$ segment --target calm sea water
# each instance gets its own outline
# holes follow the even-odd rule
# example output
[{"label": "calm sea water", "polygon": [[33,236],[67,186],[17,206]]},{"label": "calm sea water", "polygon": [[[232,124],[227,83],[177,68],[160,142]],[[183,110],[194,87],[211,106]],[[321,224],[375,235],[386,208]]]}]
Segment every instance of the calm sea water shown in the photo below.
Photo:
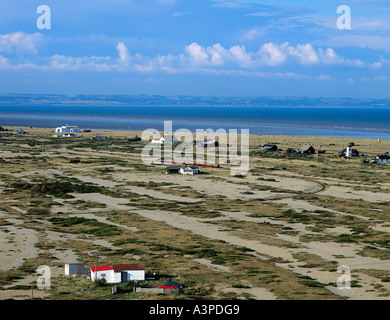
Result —
[{"label": "calm sea water", "polygon": [[151,128],[158,130],[163,130],[164,120],[173,120],[173,130],[184,128],[194,131],[198,129],[249,129],[252,134],[299,135],[328,136],[375,138],[390,139],[390,108],[366,108],[360,107],[352,108],[266,107],[185,107],[151,106],[57,106],[0,106],[0,126],[27,127],[43,127],[54,128],[65,124],[76,125],[81,128],[123,130],[135,130],[140,131]]}]

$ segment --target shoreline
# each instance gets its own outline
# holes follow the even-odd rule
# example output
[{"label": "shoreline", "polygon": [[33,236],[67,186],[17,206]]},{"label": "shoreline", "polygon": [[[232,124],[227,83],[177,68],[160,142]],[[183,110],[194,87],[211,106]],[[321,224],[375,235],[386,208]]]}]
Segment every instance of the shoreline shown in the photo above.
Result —
[{"label": "shoreline", "polygon": [[[230,128],[239,130],[248,129],[251,135],[269,136],[289,136],[341,138],[368,139],[390,139],[390,132],[366,130],[350,128],[316,126],[272,124],[255,124],[232,122],[233,123],[210,121],[176,120],[133,119],[94,117],[46,116],[34,115],[7,115],[8,119],[1,118],[0,126],[11,128],[16,130],[19,128],[31,128],[52,129],[65,124],[77,125],[81,130],[88,129],[99,131],[107,130],[114,131],[134,131],[141,132],[148,129],[163,130],[164,121],[172,121],[174,131],[186,129],[194,133],[198,130],[213,129],[211,130],[225,129],[227,132]],[[117,127],[113,127],[116,123]]]}]

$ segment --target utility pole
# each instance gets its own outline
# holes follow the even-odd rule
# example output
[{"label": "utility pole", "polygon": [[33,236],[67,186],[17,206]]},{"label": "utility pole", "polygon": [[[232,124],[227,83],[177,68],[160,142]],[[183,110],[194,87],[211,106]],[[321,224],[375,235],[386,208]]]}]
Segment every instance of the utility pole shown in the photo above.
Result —
[{"label": "utility pole", "polygon": [[98,258],[98,250],[96,253],[95,271],[95,282],[97,279],[97,272]]}]

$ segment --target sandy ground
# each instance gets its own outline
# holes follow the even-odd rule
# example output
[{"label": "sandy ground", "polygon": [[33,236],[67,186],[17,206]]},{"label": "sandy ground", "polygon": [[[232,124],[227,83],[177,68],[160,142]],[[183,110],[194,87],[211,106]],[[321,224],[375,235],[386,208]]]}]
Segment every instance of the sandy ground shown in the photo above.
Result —
[{"label": "sandy ground", "polygon": [[[358,271],[365,270],[390,271],[390,261],[363,256],[358,253],[366,245],[362,243],[344,243],[311,241],[302,243],[299,236],[319,234],[310,230],[311,224],[291,223],[275,219],[250,217],[248,212],[219,212],[224,216],[212,219],[202,219],[191,217],[175,212],[159,210],[145,210],[130,206],[126,198],[116,198],[96,193],[87,194],[72,194],[75,198],[70,201],[79,200],[106,204],[105,208],[89,208],[79,212],[69,202],[59,199],[53,199],[64,205],[51,207],[52,214],[62,212],[69,215],[93,219],[122,228],[131,232],[140,231],[135,227],[111,222],[104,214],[112,210],[125,210],[151,220],[157,221],[215,240],[222,240],[235,245],[250,248],[259,259],[282,258],[285,262],[275,264],[281,267],[311,277],[324,284],[335,283],[340,276],[337,272],[324,270],[320,267],[306,268],[300,260],[294,258],[295,253],[307,253],[315,255],[327,261],[337,261],[336,266],[344,265],[350,268],[352,276],[357,279],[362,286],[344,290],[327,285],[328,290],[338,295],[353,299],[389,300],[390,284]],[[311,212],[318,210],[326,211],[342,216],[351,216],[351,214],[314,205],[308,202],[291,198],[296,192],[311,193],[353,200],[358,199],[374,203],[390,201],[390,185],[382,185],[380,190],[355,190],[346,183],[331,178],[313,180],[285,171],[276,171],[271,175],[248,175],[246,179],[209,174],[196,176],[166,175],[162,165],[160,174],[142,173],[129,173],[128,167],[113,166],[116,170],[127,169],[127,171],[110,173],[107,177],[92,177],[87,170],[65,165],[59,169],[37,170],[28,173],[32,176],[36,174],[52,178],[56,175],[65,175],[64,171],[68,169],[79,170],[81,174],[69,175],[82,181],[110,188],[120,187],[128,192],[161,200],[194,203],[203,200],[190,197],[181,197],[169,194],[169,185],[158,191],[142,187],[125,185],[125,183],[137,181],[144,182],[171,183],[176,187],[189,187],[204,194],[216,196],[223,196],[229,199],[264,199],[266,203],[280,205],[299,211],[305,210]],[[9,207],[14,210],[15,214],[0,211],[0,217],[11,223],[0,227],[0,270],[10,270],[19,266],[27,259],[37,257],[40,252],[36,245],[41,237],[50,243],[65,243],[69,240],[86,241],[113,249],[118,249],[110,242],[87,235],[81,239],[73,234],[64,234],[49,230],[42,233],[20,226],[24,222],[15,213],[26,214],[25,210],[12,203]],[[211,222],[230,219],[255,223],[267,223],[289,227],[299,233],[292,235],[280,234],[264,237],[264,241],[245,239],[238,233]],[[218,288],[222,292],[248,293],[257,299],[278,299],[275,295],[263,288],[228,288],[224,283]],[[50,254],[59,262],[79,261],[78,253],[70,249],[49,249]],[[0,290],[0,299],[30,299],[32,294],[27,290]],[[196,259],[195,261],[223,274],[232,273],[228,267],[211,263],[208,259]],[[264,186],[293,191],[294,193],[275,192],[250,189],[250,184]],[[331,234],[348,234],[351,230],[342,226],[325,230]],[[371,227],[375,230],[390,232],[390,227],[388,223],[379,222]],[[3,157],[25,156],[25,153],[0,152]],[[27,277],[15,283],[30,283],[35,279]],[[16,177],[25,178],[25,172],[9,173]],[[48,293],[36,291],[34,297],[43,297]],[[373,220],[360,215],[352,215],[363,221]],[[49,152],[40,156],[53,156]],[[81,152],[71,151],[75,154],[84,154]],[[0,183],[0,192],[4,189]],[[370,185],[361,185],[368,189]]]},{"label": "sandy ground", "polygon": [[0,211],[0,217],[5,219],[8,222],[13,224],[1,227],[0,228],[0,241],[1,245],[0,252],[0,270],[8,270],[16,268],[23,264],[24,260],[37,257],[39,252],[35,245],[38,241],[39,233],[31,229],[21,227],[17,226],[25,222],[7,213]]},{"label": "sandy ground", "polygon": [[5,300],[9,299],[16,300],[31,300],[32,296],[35,300],[35,298],[43,299],[50,296],[50,293],[46,292],[42,290],[33,290],[35,291],[29,290],[14,290],[10,289],[8,290],[0,290],[0,300]]},{"label": "sandy ground", "polygon": [[314,205],[302,200],[298,200],[290,198],[286,198],[284,199],[276,200],[272,201],[275,203],[284,204],[293,209],[299,212],[303,210],[314,212],[314,211],[319,210],[337,214],[337,215],[344,216],[351,216],[364,220],[369,220],[370,218],[363,216],[354,214],[354,215],[331,209],[324,208],[320,206]]},{"label": "sandy ground", "polygon": [[223,284],[219,284],[221,285],[217,286],[218,291],[225,293],[233,293],[240,294],[245,293],[250,295],[252,299],[261,300],[277,300],[277,297],[271,292],[264,288],[255,287],[245,288],[233,288],[227,287]]},{"label": "sandy ground", "polygon": [[200,259],[192,259],[195,261],[204,265],[205,265],[210,268],[214,270],[231,273],[231,272],[230,268],[222,265],[214,264],[211,261],[207,259],[198,258]]},{"label": "sandy ground", "polygon": [[[223,228],[199,219],[185,216],[175,212],[170,212],[158,210],[140,210],[129,208],[130,211],[146,218],[164,222],[174,227],[184,229],[196,234],[212,239],[222,240],[232,244],[249,248],[254,250],[259,257],[272,257],[283,258],[288,263],[277,263],[277,265],[301,274],[310,276],[325,284],[337,282],[340,275],[336,273],[318,270],[314,268],[307,269],[299,266],[303,264],[292,257],[294,253],[303,252],[315,254],[328,261],[337,261],[339,265],[347,265],[352,271],[359,269],[390,270],[389,262],[374,258],[360,256],[356,252],[362,248],[353,244],[345,244],[329,242],[311,242],[302,244],[297,236],[278,235],[277,239],[288,241],[290,243],[296,243],[299,248],[282,247],[268,244],[255,240],[247,240],[231,234]],[[366,288],[352,288],[339,293],[352,299],[381,299],[378,295],[376,291],[367,291]],[[362,277],[369,284],[375,284],[382,285],[386,290],[390,291],[390,284],[381,282],[377,279],[363,275],[359,273],[359,277]],[[116,207],[121,199],[106,197],[103,201],[109,207]],[[91,198],[85,195],[80,195],[80,198],[86,200]],[[240,215],[235,213],[234,218],[240,219]],[[244,221],[249,218],[242,215]],[[385,295],[382,299],[389,299]],[[306,232],[302,227],[301,232]],[[100,199],[94,199],[95,202]]]},{"label": "sandy ground", "polygon": [[324,195],[341,198],[352,199],[354,200],[359,199],[370,202],[385,202],[390,200],[390,197],[388,193],[374,192],[363,190],[353,190],[352,188],[335,186],[330,186],[325,190],[317,194]]}]

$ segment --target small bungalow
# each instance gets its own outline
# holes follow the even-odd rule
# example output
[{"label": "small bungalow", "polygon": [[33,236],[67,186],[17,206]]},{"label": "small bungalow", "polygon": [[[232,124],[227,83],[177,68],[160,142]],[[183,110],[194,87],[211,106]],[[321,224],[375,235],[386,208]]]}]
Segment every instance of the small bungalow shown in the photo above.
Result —
[{"label": "small bungalow", "polygon": [[166,170],[166,174],[174,174],[179,173],[180,169],[179,167],[167,167]]},{"label": "small bungalow", "polygon": [[114,268],[109,265],[104,265],[102,266],[94,266],[90,267],[91,273],[91,279],[94,283],[97,280],[104,280],[108,283],[115,283],[115,279]]},{"label": "small bungalow", "polygon": [[278,149],[277,145],[273,144],[265,144],[262,146],[262,150],[265,151],[277,151]]},{"label": "small bungalow", "polygon": [[199,174],[199,170],[197,166],[186,166],[188,165],[180,167],[179,172],[182,174],[188,174],[192,175],[195,174]]},{"label": "small bungalow", "polygon": [[61,133],[75,133],[80,132],[80,129],[76,126],[69,126],[68,124],[65,126],[57,127],[56,130],[56,132]]},{"label": "small bungalow", "polygon": [[172,135],[172,138],[171,139],[167,139],[164,137],[159,138],[161,139],[152,139],[151,143],[163,144],[168,143],[176,143],[178,142]]},{"label": "small bungalow", "polygon": [[304,145],[303,147],[299,149],[299,153],[306,154],[315,154],[315,150],[313,146],[309,145]]},{"label": "small bungalow", "polygon": [[108,283],[120,283],[129,281],[134,280],[145,280],[145,271],[144,266],[137,264],[117,264],[113,266],[108,265],[98,266],[90,266],[91,272],[91,279],[93,282],[97,280],[104,279]]}]

